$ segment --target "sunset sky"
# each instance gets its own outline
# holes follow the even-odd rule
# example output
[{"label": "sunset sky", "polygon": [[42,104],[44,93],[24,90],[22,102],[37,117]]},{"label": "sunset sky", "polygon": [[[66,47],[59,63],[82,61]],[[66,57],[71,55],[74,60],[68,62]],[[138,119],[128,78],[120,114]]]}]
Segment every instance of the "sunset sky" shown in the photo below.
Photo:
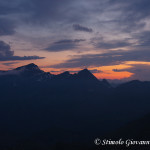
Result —
[{"label": "sunset sky", "polygon": [[0,70],[7,70],[31,63],[37,64],[42,70],[49,71],[52,73],[59,73],[65,71],[75,72],[85,68],[87,68],[97,77],[101,79],[103,78],[110,79],[130,79],[150,80],[150,0],[73,0],[0,0]]}]

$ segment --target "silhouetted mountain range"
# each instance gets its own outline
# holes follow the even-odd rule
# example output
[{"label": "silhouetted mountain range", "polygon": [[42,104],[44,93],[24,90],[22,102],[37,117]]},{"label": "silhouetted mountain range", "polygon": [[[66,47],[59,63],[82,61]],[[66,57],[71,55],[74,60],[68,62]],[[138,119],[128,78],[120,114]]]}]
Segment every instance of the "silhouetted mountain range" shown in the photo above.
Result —
[{"label": "silhouetted mountain range", "polygon": [[[101,82],[87,69],[82,70],[77,73],[73,74],[71,74],[67,71],[57,75],[53,75],[47,72],[40,70],[38,66],[32,63],[27,65],[19,67],[15,69],[7,71],[1,71],[0,77],[4,79],[5,77],[7,80],[8,76],[10,78],[12,77],[13,79],[16,75],[16,78],[18,78],[18,81],[21,77],[21,80],[28,79],[29,81],[32,77],[32,80],[36,81],[53,80],[80,80],[93,83],[97,83],[102,85],[106,87],[107,87],[108,82],[107,84],[103,83],[103,81]],[[110,86],[109,84],[108,86]]]},{"label": "silhouetted mountain range", "polygon": [[[146,116],[145,121],[140,119],[137,123],[133,123],[131,127],[128,127],[128,123],[137,120],[150,112],[150,82],[148,81],[143,82],[135,80],[120,85],[115,88],[111,86],[107,80],[100,81],[87,69],[82,70],[77,73],[73,74],[66,72],[56,75],[40,70],[38,66],[32,63],[31,64],[7,71],[0,71],[0,118],[1,122],[0,127],[0,149],[10,149],[14,146],[16,150],[27,149],[40,149],[44,150],[51,149],[60,149],[59,146],[64,147],[64,149],[74,149],[69,146],[76,145],[78,149],[83,149],[84,146],[88,147],[92,147],[94,138],[107,136],[111,135],[112,138],[118,135],[123,137],[127,137],[128,130],[134,130],[130,137],[138,137],[141,133],[139,128],[135,128],[144,122],[144,125],[148,124],[150,118]],[[140,129],[143,133],[144,126]],[[148,131],[150,126],[145,126]]]}]

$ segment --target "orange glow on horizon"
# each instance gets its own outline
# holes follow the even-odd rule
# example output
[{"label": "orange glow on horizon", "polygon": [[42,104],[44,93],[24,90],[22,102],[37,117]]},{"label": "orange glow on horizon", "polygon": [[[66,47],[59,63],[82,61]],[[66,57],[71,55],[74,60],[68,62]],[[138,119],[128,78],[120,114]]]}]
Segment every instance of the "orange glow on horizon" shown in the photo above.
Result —
[{"label": "orange glow on horizon", "polygon": [[109,72],[95,73],[93,74],[99,79],[122,79],[131,77],[131,76],[134,74],[126,71],[122,72],[115,72],[111,71]]}]

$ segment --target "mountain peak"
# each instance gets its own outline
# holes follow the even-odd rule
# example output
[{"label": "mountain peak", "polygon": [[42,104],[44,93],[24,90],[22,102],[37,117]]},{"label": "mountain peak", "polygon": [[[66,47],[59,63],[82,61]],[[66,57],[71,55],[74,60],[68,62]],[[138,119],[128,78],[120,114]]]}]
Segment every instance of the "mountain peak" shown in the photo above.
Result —
[{"label": "mountain peak", "polygon": [[15,69],[13,70],[40,70],[38,66],[33,63],[31,63],[17,68]]},{"label": "mountain peak", "polygon": [[82,70],[77,73],[78,77],[82,79],[90,79],[99,80],[86,68]]},{"label": "mountain peak", "polygon": [[30,70],[31,68],[31,70],[35,69],[39,69],[39,67],[33,63],[30,63],[30,64],[19,67],[14,70],[18,70],[27,69]]},{"label": "mountain peak", "polygon": [[37,65],[33,63],[29,63],[31,64],[26,65],[26,67],[37,67]]},{"label": "mountain peak", "polygon": [[27,73],[31,73],[29,74],[33,73],[31,74],[36,73],[43,73],[43,71],[39,69],[39,67],[33,63],[30,63],[30,64],[19,67],[13,70],[18,71],[21,73],[26,72]]},{"label": "mountain peak", "polygon": [[91,72],[86,68],[78,72],[78,74],[82,74],[80,73],[84,74],[82,73],[87,74],[91,74]]}]

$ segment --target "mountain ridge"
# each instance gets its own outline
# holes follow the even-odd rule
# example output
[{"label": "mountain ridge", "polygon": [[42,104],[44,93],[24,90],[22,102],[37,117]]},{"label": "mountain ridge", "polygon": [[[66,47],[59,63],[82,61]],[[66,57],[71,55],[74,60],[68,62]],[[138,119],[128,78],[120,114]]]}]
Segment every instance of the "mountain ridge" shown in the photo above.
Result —
[{"label": "mountain ridge", "polygon": [[[44,81],[44,78],[49,79],[60,79],[64,80],[65,79],[69,80],[73,80],[80,79],[78,80],[88,81],[93,80],[95,82],[100,82],[104,85],[110,88],[110,87],[112,88],[111,84],[106,79],[100,80],[95,77],[87,68],[81,70],[76,73],[71,74],[69,71],[65,71],[61,73],[57,74],[53,74],[50,72],[46,72],[40,69],[36,64],[32,63],[26,65],[24,65],[11,70],[3,71],[2,69],[0,72],[0,77],[5,76],[15,76],[21,75],[27,78],[39,78],[37,77],[41,78],[41,75]],[[124,83],[120,84],[114,88],[124,89],[129,87],[130,88],[137,86],[135,87],[147,86],[149,83],[149,81],[131,80],[133,81],[128,81]],[[40,79],[36,79],[39,80],[40,82]]]},{"label": "mountain ridge", "polygon": [[11,75],[24,74],[22,75],[26,74],[26,76],[31,76],[39,74],[49,74],[50,76],[50,78],[61,79],[73,79],[77,78],[83,80],[91,80],[91,78],[94,82],[94,80],[98,82],[99,81],[87,68],[79,71],[79,72],[72,74],[68,71],[65,71],[59,74],[56,74],[56,75],[49,73],[51,72],[46,72],[40,69],[36,64],[32,63],[22,66],[16,68],[11,70],[5,71],[1,71],[0,77],[2,75]]}]

